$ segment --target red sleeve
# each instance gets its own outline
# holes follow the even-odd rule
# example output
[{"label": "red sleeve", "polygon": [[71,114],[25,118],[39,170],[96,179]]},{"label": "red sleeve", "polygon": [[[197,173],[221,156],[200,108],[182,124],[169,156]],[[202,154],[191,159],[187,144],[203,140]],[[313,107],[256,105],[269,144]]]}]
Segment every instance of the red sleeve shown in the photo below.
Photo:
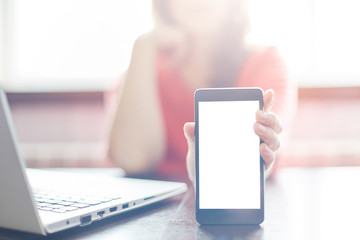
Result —
[{"label": "red sleeve", "polygon": [[158,88],[160,101],[166,134],[166,144],[167,144],[165,156],[158,169],[158,173],[161,175],[181,175],[186,176],[186,165],[187,143],[183,131],[183,127],[186,122],[194,122],[194,96],[193,92],[185,83],[176,70],[166,65],[166,61],[159,55],[157,68],[158,74]]}]

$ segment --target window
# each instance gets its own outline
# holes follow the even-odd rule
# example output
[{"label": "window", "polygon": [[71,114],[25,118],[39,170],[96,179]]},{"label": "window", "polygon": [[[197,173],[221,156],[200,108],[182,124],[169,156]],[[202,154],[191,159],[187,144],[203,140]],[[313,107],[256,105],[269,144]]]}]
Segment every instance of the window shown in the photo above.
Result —
[{"label": "window", "polygon": [[360,33],[359,29],[360,17],[358,10],[360,6],[359,1],[347,0],[275,0],[271,1],[261,0],[253,0],[252,10],[253,22],[253,40],[264,43],[273,43],[277,44],[288,62],[290,69],[300,86],[349,86],[360,85]]},{"label": "window", "polygon": [[[117,0],[0,0],[0,34],[1,38],[0,79],[9,91],[82,91],[107,89],[118,76],[127,68],[133,42],[139,34],[151,29],[152,25],[151,7],[152,1],[144,0],[121,1]],[[253,0],[251,11],[253,23],[251,41],[267,44],[276,44],[287,60],[291,71],[300,86],[360,86],[360,33],[359,28],[360,16],[357,12],[360,6],[359,1],[347,0]]]},{"label": "window", "polygon": [[21,91],[45,91],[99,90],[106,89],[127,67],[131,52],[132,45],[137,36],[143,32],[150,30],[152,25],[151,6],[151,1],[143,0],[120,1],[116,0],[5,0],[6,22],[5,46],[8,50],[5,57],[8,64],[8,68],[5,82],[7,89]]}]

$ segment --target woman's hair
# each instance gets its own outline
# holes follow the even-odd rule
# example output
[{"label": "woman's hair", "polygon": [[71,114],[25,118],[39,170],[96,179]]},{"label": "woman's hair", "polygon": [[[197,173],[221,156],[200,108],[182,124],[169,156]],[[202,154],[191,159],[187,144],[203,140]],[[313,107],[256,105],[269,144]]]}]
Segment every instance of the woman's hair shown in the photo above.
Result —
[{"label": "woman's hair", "polygon": [[[228,4],[228,10],[227,17],[217,35],[219,36],[217,40],[218,43],[213,53],[212,61],[214,72],[209,80],[212,87],[229,87],[233,86],[238,76],[242,64],[247,54],[247,51],[245,43],[245,39],[250,29],[250,24],[248,11],[249,5],[249,0],[226,0]],[[176,25],[176,22],[168,8],[168,0],[153,0],[153,9],[155,21],[161,20],[170,25]]]}]

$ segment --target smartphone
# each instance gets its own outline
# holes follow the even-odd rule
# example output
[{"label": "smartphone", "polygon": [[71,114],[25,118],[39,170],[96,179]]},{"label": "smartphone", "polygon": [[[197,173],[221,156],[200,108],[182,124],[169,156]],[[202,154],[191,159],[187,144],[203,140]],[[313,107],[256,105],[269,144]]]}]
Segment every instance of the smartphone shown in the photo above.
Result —
[{"label": "smartphone", "polygon": [[263,109],[263,91],[259,88],[211,88],[207,89],[200,89],[195,92],[195,128],[196,182],[196,221],[201,224],[261,224],[264,219],[264,164],[259,149],[261,140],[255,133],[253,127],[256,121],[255,117],[257,109]]}]

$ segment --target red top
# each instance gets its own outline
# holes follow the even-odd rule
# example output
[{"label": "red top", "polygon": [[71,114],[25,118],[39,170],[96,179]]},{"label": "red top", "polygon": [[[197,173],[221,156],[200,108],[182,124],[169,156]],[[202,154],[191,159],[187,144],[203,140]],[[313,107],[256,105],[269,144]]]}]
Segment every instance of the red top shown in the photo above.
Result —
[{"label": "red top", "polygon": [[[186,165],[187,143],[183,131],[183,127],[185,123],[194,121],[194,93],[181,78],[176,70],[168,67],[165,63],[165,59],[159,57],[157,62],[158,84],[159,93],[166,133],[167,143],[167,150],[164,161],[160,165],[158,169],[158,174],[186,174]],[[288,77],[284,61],[275,47],[268,47],[256,51],[250,54],[247,58],[238,74],[238,79],[234,87],[259,87],[265,90],[272,88],[275,92],[276,101],[272,111],[276,113],[280,116],[287,109],[285,109],[289,95],[289,84]]]}]

